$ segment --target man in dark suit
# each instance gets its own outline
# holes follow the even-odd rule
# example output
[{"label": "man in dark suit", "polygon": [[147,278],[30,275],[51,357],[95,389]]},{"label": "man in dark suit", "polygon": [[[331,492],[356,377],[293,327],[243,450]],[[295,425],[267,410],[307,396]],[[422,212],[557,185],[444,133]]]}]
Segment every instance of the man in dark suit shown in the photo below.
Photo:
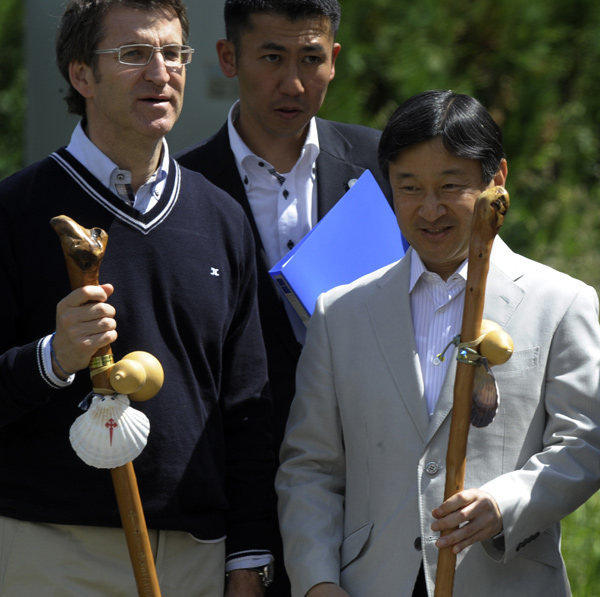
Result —
[{"label": "man in dark suit", "polygon": [[[367,168],[371,171],[391,202],[389,183],[381,176],[377,162],[377,149],[381,132],[363,126],[343,124],[316,118],[335,70],[335,62],[341,47],[335,40],[342,12],[337,0],[225,0],[226,38],[216,42],[220,65],[225,76],[238,79],[239,99],[231,109],[227,122],[214,136],[180,153],[176,158],[186,167],[203,173],[209,180],[229,193],[243,206],[254,233],[257,251],[259,308],[269,367],[269,376],[274,404],[274,448],[277,454],[282,441],[290,405],[295,392],[295,371],[304,338],[304,324],[282,299],[268,272],[333,206]],[[276,514],[274,509],[275,579],[267,594],[279,597],[291,594],[284,568]]]}]

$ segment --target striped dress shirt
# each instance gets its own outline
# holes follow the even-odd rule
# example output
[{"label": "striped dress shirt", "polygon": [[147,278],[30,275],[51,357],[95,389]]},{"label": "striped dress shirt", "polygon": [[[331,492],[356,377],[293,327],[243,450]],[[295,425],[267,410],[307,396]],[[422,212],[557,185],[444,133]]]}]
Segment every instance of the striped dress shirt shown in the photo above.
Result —
[{"label": "striped dress shirt", "polygon": [[417,253],[413,250],[411,258],[410,287],[409,286],[413,326],[429,415],[433,414],[446,373],[450,364],[453,347],[449,347],[445,354],[446,359],[439,359],[440,355],[461,329],[467,273],[467,261],[463,262],[456,272],[445,281],[437,274],[427,270]]}]

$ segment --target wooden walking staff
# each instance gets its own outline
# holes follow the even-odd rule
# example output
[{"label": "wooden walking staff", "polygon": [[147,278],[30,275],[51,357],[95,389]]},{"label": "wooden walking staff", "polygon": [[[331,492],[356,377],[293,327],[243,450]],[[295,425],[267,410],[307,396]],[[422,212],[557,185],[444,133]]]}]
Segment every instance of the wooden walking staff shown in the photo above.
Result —
[{"label": "wooden walking staff", "polygon": [[[127,543],[139,596],[144,597],[160,597],[160,591],[136,478],[132,462],[130,461],[122,465],[110,468],[118,505]],[[85,229],[66,216],[59,216],[52,219],[50,223],[59,236],[66,262],[72,289],[87,285],[99,285],[99,268],[105,253],[108,236],[101,228]],[[122,361],[113,366],[114,360],[111,345],[98,349],[90,363],[94,382],[94,392],[113,396],[119,384],[111,373]],[[130,398],[135,399],[129,392],[121,392],[129,394]]]},{"label": "wooden walking staff", "polygon": [[[477,198],[474,209],[471,231],[468,260],[468,271],[460,343],[465,344],[480,339],[487,276],[489,268],[489,259],[494,239],[503,223],[510,201],[507,193],[504,188],[497,186],[485,191]],[[450,432],[446,461],[446,477],[444,501],[463,489],[465,473],[467,442],[471,416],[473,385],[476,367],[471,363],[461,360],[459,354],[454,389],[454,398]],[[435,592],[435,597],[451,597],[453,592],[456,558],[450,546],[439,550]],[[447,534],[456,529],[449,529],[442,534]]]}]

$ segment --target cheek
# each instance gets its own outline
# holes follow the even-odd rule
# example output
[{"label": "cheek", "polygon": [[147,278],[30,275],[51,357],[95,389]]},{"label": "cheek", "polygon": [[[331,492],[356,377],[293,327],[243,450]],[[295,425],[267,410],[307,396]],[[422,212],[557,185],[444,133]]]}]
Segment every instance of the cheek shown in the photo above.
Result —
[{"label": "cheek", "polygon": [[394,209],[396,216],[397,221],[399,226],[403,233],[410,234],[410,223],[414,218],[407,206],[404,202],[400,202],[394,201]]},{"label": "cheek", "polygon": [[402,218],[405,222],[410,216],[411,212],[418,208],[416,204],[410,205],[405,199],[403,200],[398,197],[394,194],[393,203],[394,211],[398,219]]},{"label": "cheek", "polygon": [[327,91],[328,86],[331,80],[331,74],[330,70],[323,70],[318,73],[313,77],[311,77],[305,85],[310,89],[315,96],[324,97]]},{"label": "cheek", "polygon": [[474,204],[470,202],[465,202],[453,206],[453,207],[449,212],[454,216],[456,220],[462,223],[464,227],[470,229],[471,224],[473,217],[473,211]]}]

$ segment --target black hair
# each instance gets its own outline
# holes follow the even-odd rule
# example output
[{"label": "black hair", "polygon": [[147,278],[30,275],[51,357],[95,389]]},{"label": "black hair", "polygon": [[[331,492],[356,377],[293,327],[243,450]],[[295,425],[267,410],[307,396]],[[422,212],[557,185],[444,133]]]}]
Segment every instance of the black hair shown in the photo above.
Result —
[{"label": "black hair", "polygon": [[314,17],[324,17],[329,19],[332,33],[335,37],[339,28],[341,17],[341,8],[338,0],[226,0],[224,10],[226,38],[231,41],[238,50],[242,32],[252,29],[251,18],[252,14],[270,13],[286,17],[291,21]]},{"label": "black hair", "polygon": [[382,134],[378,150],[379,166],[385,177],[389,175],[389,166],[403,150],[418,143],[440,137],[446,151],[457,157],[478,160],[481,165],[485,184],[490,183],[498,171],[502,160],[505,156],[503,147],[502,132],[488,111],[477,100],[470,96],[449,91],[434,90],[418,94],[405,101],[391,116]]},{"label": "black hair", "polygon": [[77,60],[92,67],[95,73],[98,57],[94,53],[105,33],[102,26],[104,16],[109,9],[114,6],[124,6],[149,11],[164,9],[171,9],[175,12],[181,23],[183,44],[186,44],[189,34],[189,23],[187,13],[187,9],[183,0],[69,0],[67,4],[59,25],[56,41],[56,57],[58,68],[69,86],[65,99],[70,113],[85,116],[85,99],[70,83],[69,69],[71,62]]}]

